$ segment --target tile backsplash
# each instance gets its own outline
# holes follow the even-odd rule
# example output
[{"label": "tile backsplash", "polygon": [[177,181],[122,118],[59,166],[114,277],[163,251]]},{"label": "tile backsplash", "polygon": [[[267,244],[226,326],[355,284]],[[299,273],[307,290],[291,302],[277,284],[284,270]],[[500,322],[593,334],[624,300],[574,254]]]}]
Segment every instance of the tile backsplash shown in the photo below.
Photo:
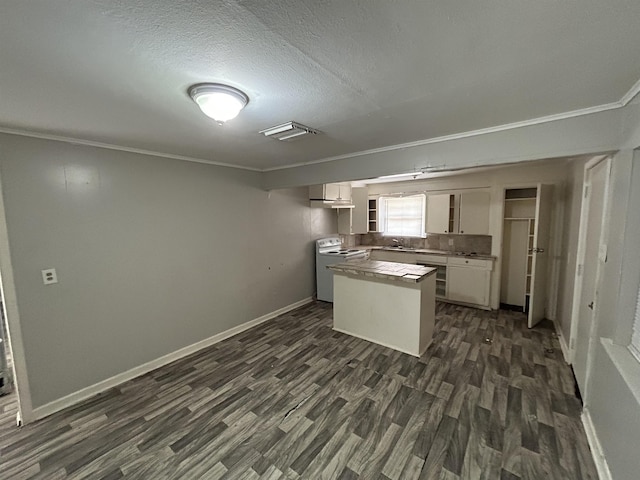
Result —
[{"label": "tile backsplash", "polygon": [[[343,236],[343,244],[348,245],[394,245],[393,239],[395,238],[400,241],[405,246],[416,248],[424,248],[455,252],[476,253],[480,255],[491,255],[492,239],[491,235],[469,235],[447,234],[428,234],[427,238],[405,237],[396,237],[384,236],[380,233],[370,233],[366,234],[349,236]],[[449,245],[449,240],[453,240],[453,245]]]}]

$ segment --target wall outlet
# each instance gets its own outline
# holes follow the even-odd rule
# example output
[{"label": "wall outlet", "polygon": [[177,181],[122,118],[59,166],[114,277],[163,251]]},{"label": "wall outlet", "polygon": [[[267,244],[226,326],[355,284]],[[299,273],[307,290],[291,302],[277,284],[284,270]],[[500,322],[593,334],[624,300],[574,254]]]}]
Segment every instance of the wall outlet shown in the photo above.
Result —
[{"label": "wall outlet", "polygon": [[56,271],[55,269],[51,268],[52,269],[41,270],[42,274],[43,282],[46,285],[58,283]]},{"label": "wall outlet", "polygon": [[448,245],[450,246],[454,246],[454,240],[453,238],[449,238],[448,241]]}]

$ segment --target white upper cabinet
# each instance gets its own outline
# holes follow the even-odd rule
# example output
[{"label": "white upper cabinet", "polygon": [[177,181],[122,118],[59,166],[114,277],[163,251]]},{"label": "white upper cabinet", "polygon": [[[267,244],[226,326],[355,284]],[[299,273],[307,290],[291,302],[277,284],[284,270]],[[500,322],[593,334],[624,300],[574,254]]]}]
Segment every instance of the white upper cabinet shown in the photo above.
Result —
[{"label": "white upper cabinet", "polygon": [[479,191],[457,194],[443,194],[429,195],[427,201],[427,233],[443,233],[489,235],[490,192]]},{"label": "white upper cabinet", "polygon": [[428,195],[427,200],[427,217],[426,221],[428,233],[452,233],[450,230],[450,210],[451,194],[439,194],[437,195]]},{"label": "white upper cabinet", "polygon": [[309,187],[309,198],[312,200],[351,201],[351,185],[348,183],[332,183],[330,184],[313,185]]},{"label": "white upper cabinet", "polygon": [[459,219],[459,227],[458,229],[460,234],[489,235],[490,194],[487,192],[468,192],[460,194]]},{"label": "white upper cabinet", "polygon": [[368,189],[365,187],[353,187],[350,191],[350,195],[354,208],[350,209],[338,209],[338,234],[363,234],[368,233],[368,217],[369,213],[368,206]]}]

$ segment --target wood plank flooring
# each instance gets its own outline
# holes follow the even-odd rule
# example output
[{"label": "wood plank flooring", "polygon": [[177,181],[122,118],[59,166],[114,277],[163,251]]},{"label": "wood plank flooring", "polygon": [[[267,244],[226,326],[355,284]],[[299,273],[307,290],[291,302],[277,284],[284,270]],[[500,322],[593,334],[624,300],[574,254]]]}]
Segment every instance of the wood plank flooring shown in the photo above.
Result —
[{"label": "wood plank flooring", "polygon": [[11,397],[0,397],[0,479],[297,479],[566,479],[586,480],[598,478],[580,419],[580,402],[574,395],[573,375],[563,359],[550,322],[529,331],[524,315],[508,311],[487,312],[439,302],[433,343],[420,359],[332,331],[332,305],[317,301],[174,363],[133,380],[67,410],[20,429],[15,427],[15,405]]}]

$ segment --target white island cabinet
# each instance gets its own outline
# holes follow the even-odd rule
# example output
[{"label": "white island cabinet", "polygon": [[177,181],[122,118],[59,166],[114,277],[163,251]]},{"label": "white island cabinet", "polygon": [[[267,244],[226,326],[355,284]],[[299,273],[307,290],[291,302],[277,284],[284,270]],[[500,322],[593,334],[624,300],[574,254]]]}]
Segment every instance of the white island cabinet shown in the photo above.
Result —
[{"label": "white island cabinet", "polygon": [[427,267],[391,262],[360,260],[339,263],[328,267],[334,274],[334,330],[366,340],[418,357],[422,355],[431,342],[434,328],[435,316],[435,269]]}]

